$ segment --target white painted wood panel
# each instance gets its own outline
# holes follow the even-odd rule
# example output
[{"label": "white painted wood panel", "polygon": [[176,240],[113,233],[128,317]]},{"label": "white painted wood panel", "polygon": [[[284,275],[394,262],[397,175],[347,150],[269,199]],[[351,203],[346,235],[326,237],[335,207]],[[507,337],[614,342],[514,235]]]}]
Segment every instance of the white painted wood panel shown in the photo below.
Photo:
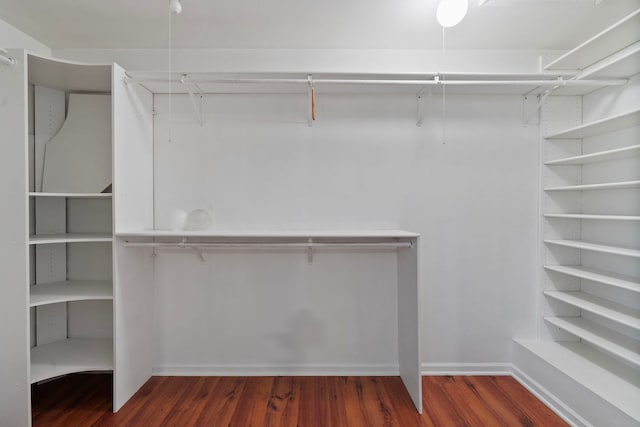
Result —
[{"label": "white painted wood panel", "polygon": [[[113,244],[113,272],[114,393],[113,410],[117,411],[147,380],[152,373],[155,337],[153,325],[154,301],[154,263],[149,248],[124,248],[120,239],[116,239]],[[154,227],[153,196],[154,153],[153,134],[153,97],[149,92],[135,85],[127,85],[123,80],[125,71],[115,63],[112,68],[113,122],[114,194],[114,232],[130,228],[138,230]]]},{"label": "white painted wood panel", "polygon": [[0,158],[0,192],[2,196],[3,208],[0,212],[0,230],[3,236],[3,243],[0,247],[0,263],[2,267],[2,282],[3,295],[0,299],[0,310],[4,320],[0,325],[0,340],[2,347],[0,369],[0,425],[13,426],[30,425],[29,348],[28,310],[29,256],[27,244],[29,210],[26,195],[28,188],[28,144],[26,56],[23,50],[10,50],[9,55],[18,61],[15,67],[0,66],[0,127],[3,133],[1,141],[2,151]]}]

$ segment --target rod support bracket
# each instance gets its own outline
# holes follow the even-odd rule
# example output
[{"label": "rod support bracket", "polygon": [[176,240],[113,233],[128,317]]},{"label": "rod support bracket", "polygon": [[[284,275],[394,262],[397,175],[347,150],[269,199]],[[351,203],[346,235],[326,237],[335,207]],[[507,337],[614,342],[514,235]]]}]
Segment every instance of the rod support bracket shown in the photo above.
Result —
[{"label": "rod support bracket", "polygon": [[307,260],[308,264],[312,264],[313,262],[313,248],[312,243],[313,245],[313,239],[311,238],[309,238],[307,244],[308,242],[309,246],[307,246]]}]

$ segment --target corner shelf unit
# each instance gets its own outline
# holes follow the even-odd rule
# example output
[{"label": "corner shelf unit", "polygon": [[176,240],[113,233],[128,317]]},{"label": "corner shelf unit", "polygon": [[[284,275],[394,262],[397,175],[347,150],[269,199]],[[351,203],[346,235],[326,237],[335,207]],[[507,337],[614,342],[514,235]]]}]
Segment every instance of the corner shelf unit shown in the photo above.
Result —
[{"label": "corner shelf unit", "polygon": [[[11,226],[17,229],[9,241],[15,255],[10,258],[5,272],[6,322],[15,340],[2,343],[6,363],[15,371],[3,377],[0,393],[5,401],[0,405],[1,419],[9,425],[31,426],[30,401],[32,384],[77,372],[113,372],[115,377],[114,330],[115,304],[113,231],[114,201],[112,169],[113,135],[113,64],[88,65],[42,57],[15,49],[11,53],[17,63],[1,75],[0,96],[5,101],[0,123],[7,133],[1,168],[12,172],[2,189],[8,200],[5,233],[12,234]],[[91,145],[83,135],[92,135]]]},{"label": "corner shelf unit", "polygon": [[608,88],[575,97],[554,90],[541,107],[539,156],[540,160],[540,264],[539,325],[537,339],[517,339],[514,354],[514,366],[533,378],[539,387],[567,402],[569,418],[575,423],[599,425],[615,419],[615,425],[638,425],[640,421],[640,319],[640,241],[637,237],[640,225],[640,168],[640,106],[635,95],[640,84],[640,8],[544,66],[544,70],[574,72],[574,80],[628,78],[625,87]]}]

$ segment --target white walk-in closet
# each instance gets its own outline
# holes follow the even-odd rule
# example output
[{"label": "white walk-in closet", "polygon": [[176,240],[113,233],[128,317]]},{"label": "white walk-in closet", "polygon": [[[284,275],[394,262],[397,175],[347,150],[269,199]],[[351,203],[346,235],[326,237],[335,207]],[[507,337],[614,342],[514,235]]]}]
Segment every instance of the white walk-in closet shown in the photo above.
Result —
[{"label": "white walk-in closet", "polygon": [[[640,426],[640,4],[635,0],[434,0],[325,2],[201,0],[44,2],[0,1],[0,267],[0,426],[82,425],[73,413],[84,413],[87,425],[217,425],[218,421],[173,406],[165,378],[199,378],[198,386],[231,377],[249,391],[251,378],[292,379],[292,391],[265,390],[265,416],[247,421],[239,408],[223,425],[381,425],[372,413],[383,411],[385,425],[487,425],[527,425]],[[326,398],[346,404],[359,398],[363,419],[326,415],[324,395],[304,392],[300,377],[348,384]],[[446,419],[442,408],[474,407],[473,399],[493,403],[508,395],[513,406]],[[274,421],[284,395],[301,403],[296,422]],[[91,418],[81,400],[97,394],[108,405],[104,414]],[[164,418],[145,418],[143,399],[155,392],[166,398],[155,404]],[[217,386],[198,395],[229,399],[218,413],[239,395]],[[518,415],[524,400],[547,415]],[[56,402],[73,390],[80,396],[68,407]],[[369,387],[382,382],[390,392],[383,398]],[[472,398],[450,387],[456,382],[473,390]],[[484,385],[504,384],[501,398]],[[105,387],[92,386],[94,378],[108,378]],[[261,402],[257,391],[241,402]]]}]

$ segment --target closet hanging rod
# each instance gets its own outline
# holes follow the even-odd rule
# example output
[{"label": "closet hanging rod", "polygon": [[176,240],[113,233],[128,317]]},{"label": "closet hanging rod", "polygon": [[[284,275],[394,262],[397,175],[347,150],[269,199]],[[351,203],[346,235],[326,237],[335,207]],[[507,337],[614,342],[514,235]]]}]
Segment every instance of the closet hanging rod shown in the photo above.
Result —
[{"label": "closet hanging rod", "polygon": [[[351,84],[374,85],[455,85],[504,85],[551,86],[611,86],[628,84],[628,79],[584,80],[567,79],[531,80],[459,80],[433,79],[421,80],[399,79],[333,79],[313,78],[314,84]],[[228,84],[299,84],[309,85],[308,78],[219,78],[205,78],[201,79],[191,78],[193,83]],[[172,82],[179,83],[181,79],[127,77],[133,82],[142,84],[147,83],[167,83]]]},{"label": "closet hanging rod", "polygon": [[174,242],[170,243],[154,242],[134,242],[126,241],[122,244],[126,247],[174,248],[270,248],[278,248],[282,249],[291,248],[352,248],[356,249],[361,248],[412,248],[412,242],[380,242],[358,243],[341,243],[319,242],[301,242],[279,243],[254,242],[234,243],[196,243]]}]

